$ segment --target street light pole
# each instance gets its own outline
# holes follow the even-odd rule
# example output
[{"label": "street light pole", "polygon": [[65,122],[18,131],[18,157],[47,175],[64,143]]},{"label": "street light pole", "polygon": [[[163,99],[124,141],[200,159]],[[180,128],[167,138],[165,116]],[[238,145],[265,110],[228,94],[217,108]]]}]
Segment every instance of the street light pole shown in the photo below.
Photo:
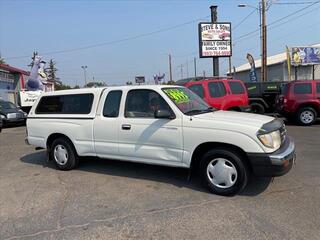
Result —
[{"label": "street light pole", "polygon": [[261,25],[262,37],[262,57],[261,74],[261,78],[262,82],[268,81],[267,80],[267,39],[266,20],[266,4],[265,0],[262,0],[260,10],[261,8],[261,21],[262,27]]},{"label": "street light pole", "polygon": [[82,70],[83,68],[84,73],[85,87],[87,86],[87,81],[86,77],[87,79],[86,72],[87,66],[81,66]]},{"label": "street light pole", "polygon": [[266,18],[267,4],[265,0],[261,0],[260,2],[259,0],[259,4],[258,8],[251,5],[245,4],[239,4],[238,7],[250,7],[255,9],[259,11],[260,25],[260,31],[261,51],[261,77],[260,81],[264,82],[267,81],[267,35]]}]

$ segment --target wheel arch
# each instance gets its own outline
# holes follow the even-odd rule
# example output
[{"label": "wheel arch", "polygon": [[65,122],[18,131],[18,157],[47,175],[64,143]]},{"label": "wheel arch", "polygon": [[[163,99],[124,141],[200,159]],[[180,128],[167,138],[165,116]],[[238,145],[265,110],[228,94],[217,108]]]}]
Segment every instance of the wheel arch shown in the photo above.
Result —
[{"label": "wheel arch", "polygon": [[60,133],[53,133],[49,135],[46,141],[46,146],[48,151],[50,151],[51,146],[54,140],[59,138],[63,138],[67,139],[71,143],[77,154],[78,154],[77,149],[76,150],[75,145],[71,139],[71,138],[64,134]]},{"label": "wheel arch", "polygon": [[249,103],[250,105],[256,103],[263,105],[263,107],[265,107],[267,109],[270,107],[266,101],[262,98],[249,98]]},{"label": "wheel arch", "polygon": [[238,153],[242,158],[245,163],[248,167],[251,172],[252,172],[252,167],[248,158],[247,154],[243,149],[238,146],[231,144],[227,143],[215,142],[204,142],[206,143],[202,143],[196,147],[192,154],[190,166],[190,169],[193,170],[198,168],[200,161],[203,155],[210,150],[217,148],[223,149],[230,150],[233,152]]},{"label": "wheel arch", "polygon": [[313,108],[319,116],[320,112],[320,107],[318,107],[318,105],[314,103],[310,102],[307,103],[303,103],[298,106],[296,112],[297,110],[297,114],[302,108],[308,107]]}]

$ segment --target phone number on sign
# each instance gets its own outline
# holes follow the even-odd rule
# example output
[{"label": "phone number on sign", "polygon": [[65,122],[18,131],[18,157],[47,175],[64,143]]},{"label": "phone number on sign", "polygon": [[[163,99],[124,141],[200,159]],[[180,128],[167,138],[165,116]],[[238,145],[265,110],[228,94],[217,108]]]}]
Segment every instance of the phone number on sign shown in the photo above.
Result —
[{"label": "phone number on sign", "polygon": [[231,54],[231,52],[229,51],[205,51],[201,54],[204,56],[230,56]]}]

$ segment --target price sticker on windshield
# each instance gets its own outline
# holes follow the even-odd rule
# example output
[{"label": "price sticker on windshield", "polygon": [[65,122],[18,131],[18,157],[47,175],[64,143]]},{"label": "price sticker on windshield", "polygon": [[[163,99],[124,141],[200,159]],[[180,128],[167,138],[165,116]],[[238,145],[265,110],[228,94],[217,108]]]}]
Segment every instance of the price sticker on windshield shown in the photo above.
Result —
[{"label": "price sticker on windshield", "polygon": [[187,95],[182,91],[178,89],[165,89],[164,92],[173,100],[178,104],[181,103],[188,103],[190,101],[188,95]]}]

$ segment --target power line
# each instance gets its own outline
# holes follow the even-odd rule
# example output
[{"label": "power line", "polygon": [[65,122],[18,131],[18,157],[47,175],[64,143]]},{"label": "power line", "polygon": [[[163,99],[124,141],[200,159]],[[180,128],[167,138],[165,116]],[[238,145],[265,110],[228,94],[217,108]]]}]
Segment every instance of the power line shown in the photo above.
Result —
[{"label": "power line", "polygon": [[[89,49],[103,46],[115,44],[136,39],[145,37],[163,32],[169,31],[178,28],[197,22],[201,20],[206,19],[210,16],[209,15],[204,17],[196,19],[186,22],[173,26],[146,33],[141,34],[117,40],[95,44],[90,45],[82,47],[75,48],[62,50],[53,51],[49,52],[45,52],[40,55],[44,56],[48,55],[57,54],[71,52]],[[13,59],[17,59],[30,57],[29,55],[25,55],[23,56],[11,57],[3,58],[6,60]]]},{"label": "power line", "polygon": [[[288,22],[292,21],[291,19],[284,22],[278,24],[272,27],[268,27],[270,26],[292,16],[299,12],[300,12],[320,2],[320,1],[317,1],[316,3],[309,5],[306,7],[298,10],[286,16],[276,20],[267,25],[268,29],[270,30],[283,25],[287,23]],[[256,30],[250,32],[246,34],[241,35],[240,37],[236,38],[234,43],[232,44],[234,45],[239,42],[244,40],[253,36],[257,35],[256,33],[260,31],[260,29],[256,29]],[[320,8],[318,7],[297,16],[296,15],[294,20],[299,18],[305,15],[318,9]]]},{"label": "power line", "polygon": [[296,14],[296,13],[300,13],[299,12],[311,7],[312,6],[316,4],[320,3],[320,1],[316,1],[309,5],[294,12],[293,12],[290,14],[284,17],[278,19],[274,21],[267,25],[269,26],[274,25],[272,24],[278,23],[278,22],[283,20]]},{"label": "power line", "polygon": [[310,4],[315,3],[315,1],[311,2],[311,1],[307,2],[275,2],[271,4],[284,5],[295,5]]},{"label": "power line", "polygon": [[236,29],[244,22],[257,10],[255,9],[251,12],[239,22],[236,26],[231,29],[234,31]]}]

